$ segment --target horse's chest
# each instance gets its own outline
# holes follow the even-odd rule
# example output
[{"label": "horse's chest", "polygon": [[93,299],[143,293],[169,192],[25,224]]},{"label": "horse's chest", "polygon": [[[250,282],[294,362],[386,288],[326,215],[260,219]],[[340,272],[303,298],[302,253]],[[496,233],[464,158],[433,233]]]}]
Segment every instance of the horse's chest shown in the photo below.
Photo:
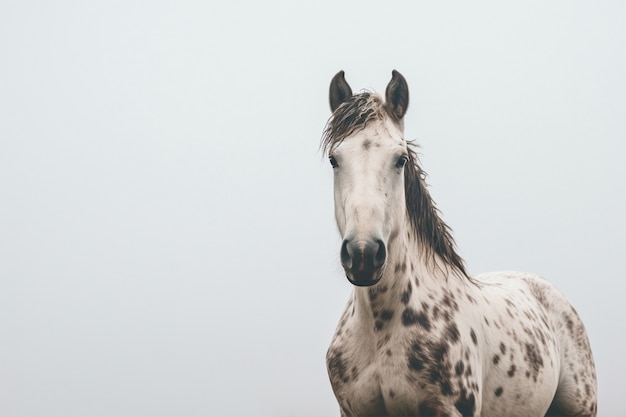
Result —
[{"label": "horse's chest", "polygon": [[[405,361],[401,361],[398,354],[398,358],[382,357],[368,364],[363,364],[359,372],[354,374],[354,378],[350,381],[346,381],[341,390],[349,401],[348,405],[351,409],[351,414],[356,415],[409,415],[417,413],[416,402],[416,390],[406,380]],[[386,350],[382,355],[387,356]]]},{"label": "horse's chest", "polygon": [[[346,415],[417,415],[419,402],[415,397],[420,395],[414,381],[408,380],[409,371],[406,350],[409,337],[400,329],[389,329],[389,332],[382,332],[369,340],[356,337],[346,337],[334,341],[329,351],[328,362],[331,381],[340,403],[346,410]],[[367,344],[362,340],[368,340]]]}]

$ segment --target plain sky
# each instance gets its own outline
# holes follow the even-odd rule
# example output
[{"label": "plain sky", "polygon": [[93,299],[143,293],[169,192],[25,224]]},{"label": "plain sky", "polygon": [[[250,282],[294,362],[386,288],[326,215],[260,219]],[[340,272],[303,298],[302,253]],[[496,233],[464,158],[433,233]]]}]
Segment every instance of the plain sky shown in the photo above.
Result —
[{"label": "plain sky", "polygon": [[619,1],[427,2],[340,2],[40,1],[0,0],[0,417],[250,416],[309,417],[339,415],[324,366],[325,351],[351,289],[339,266],[339,237],[334,226],[331,168],[317,147],[328,114],[329,79],[341,68],[355,91],[365,88],[383,92],[394,68],[403,73],[410,85],[411,103],[406,120],[406,137],[418,141],[432,194],[450,227],[471,273],[510,268],[543,274],[569,297],[587,326],[597,365],[601,416],[626,415],[623,391],[625,329],[626,189],[626,3]]}]

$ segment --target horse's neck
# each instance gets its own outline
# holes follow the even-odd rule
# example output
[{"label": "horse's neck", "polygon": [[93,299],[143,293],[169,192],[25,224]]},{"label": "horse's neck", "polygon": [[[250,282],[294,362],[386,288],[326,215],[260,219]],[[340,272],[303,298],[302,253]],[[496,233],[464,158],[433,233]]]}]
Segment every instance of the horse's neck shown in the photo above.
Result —
[{"label": "horse's neck", "polygon": [[356,287],[354,295],[355,307],[360,313],[361,320],[376,322],[381,314],[401,314],[405,306],[417,306],[428,305],[443,299],[448,294],[467,290],[467,286],[463,278],[457,276],[454,268],[445,264],[441,259],[427,251],[423,244],[409,234],[404,236],[400,235],[389,249],[388,263],[385,268],[384,275],[378,284],[372,287]]}]

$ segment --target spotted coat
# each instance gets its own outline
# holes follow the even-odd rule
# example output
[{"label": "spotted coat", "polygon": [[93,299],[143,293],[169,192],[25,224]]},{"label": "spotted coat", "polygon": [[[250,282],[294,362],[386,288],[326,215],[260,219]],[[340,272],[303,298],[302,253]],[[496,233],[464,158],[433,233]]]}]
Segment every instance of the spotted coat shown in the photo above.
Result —
[{"label": "spotted coat", "polygon": [[535,275],[518,272],[501,272],[469,276],[455,250],[448,228],[440,219],[426,187],[415,153],[403,138],[403,117],[408,105],[408,87],[403,77],[395,70],[386,91],[386,101],[371,93],[353,94],[340,71],[331,82],[330,99],[333,115],[325,132],[323,147],[328,152],[335,175],[335,217],[343,240],[340,258],[348,279],[355,286],[327,352],[328,374],[343,416],[437,416],[512,417],[553,415],[574,416],[595,416],[597,412],[596,377],[589,341],[579,316],[563,295],[547,281]]},{"label": "spotted coat", "polygon": [[[538,276],[519,272],[502,272],[474,276],[475,284],[453,277],[446,278],[427,272],[427,268],[407,262],[407,266],[371,288],[355,288],[338,326],[327,355],[328,372],[343,416],[415,415],[420,416],[516,416],[515,409],[525,409],[525,415],[542,416],[550,406],[564,415],[596,415],[596,384],[591,353],[583,325],[576,312],[558,290]],[[527,404],[537,404],[534,409],[528,410]]]}]

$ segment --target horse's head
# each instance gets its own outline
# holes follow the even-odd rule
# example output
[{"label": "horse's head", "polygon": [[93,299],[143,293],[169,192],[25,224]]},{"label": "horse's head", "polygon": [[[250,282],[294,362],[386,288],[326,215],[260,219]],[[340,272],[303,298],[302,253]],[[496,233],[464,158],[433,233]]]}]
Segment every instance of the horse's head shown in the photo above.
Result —
[{"label": "horse's head", "polygon": [[394,70],[386,90],[385,101],[378,95],[369,92],[353,95],[350,87],[345,80],[343,70],[336,74],[330,84],[330,104],[333,114],[326,127],[324,142],[334,173],[334,196],[336,221],[343,240],[340,255],[342,265],[350,282],[358,286],[368,286],[376,284],[382,276],[388,258],[388,247],[398,235],[406,219],[404,171],[411,155],[403,136],[403,118],[409,103],[408,86],[403,76]]}]

